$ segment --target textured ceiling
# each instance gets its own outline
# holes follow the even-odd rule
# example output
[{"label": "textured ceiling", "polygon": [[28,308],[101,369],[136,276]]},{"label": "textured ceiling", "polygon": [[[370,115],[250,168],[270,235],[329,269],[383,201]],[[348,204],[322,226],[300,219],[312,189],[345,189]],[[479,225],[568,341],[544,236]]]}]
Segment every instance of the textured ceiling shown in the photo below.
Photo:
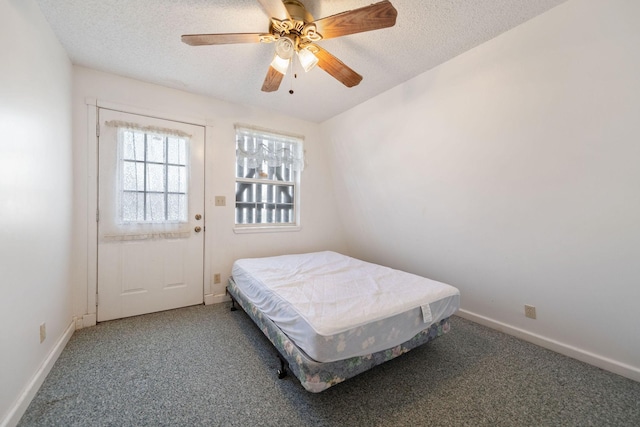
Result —
[{"label": "textured ceiling", "polygon": [[[318,67],[307,74],[298,67],[296,80],[288,73],[277,92],[263,93],[261,87],[273,53],[273,44],[243,44],[193,47],[180,42],[181,34],[243,32],[268,32],[269,19],[256,0],[36,0],[60,41],[75,64],[209,96],[234,103],[269,108],[293,116],[316,122],[321,122],[420,74],[510,29],[565,1],[561,0],[390,0],[399,13],[395,27],[322,41],[318,43],[365,78],[357,87],[347,88]],[[366,6],[378,0],[301,0],[315,19]]]}]

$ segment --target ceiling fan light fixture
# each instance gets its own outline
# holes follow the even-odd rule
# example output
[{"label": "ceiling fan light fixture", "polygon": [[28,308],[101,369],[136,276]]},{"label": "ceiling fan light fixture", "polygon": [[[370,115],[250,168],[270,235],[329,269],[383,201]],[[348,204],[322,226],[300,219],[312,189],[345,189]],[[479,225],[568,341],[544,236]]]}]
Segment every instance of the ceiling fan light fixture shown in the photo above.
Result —
[{"label": "ceiling fan light fixture", "polygon": [[275,48],[276,54],[280,57],[284,59],[290,59],[293,57],[295,50],[295,45],[293,40],[288,37],[280,37],[275,44]]},{"label": "ceiling fan light fixture", "polygon": [[316,66],[319,60],[310,50],[305,48],[306,49],[300,49],[298,53],[298,57],[301,64],[306,73],[308,72]]},{"label": "ceiling fan light fixture", "polygon": [[291,59],[286,59],[281,57],[277,54],[275,54],[274,57],[273,61],[271,63],[271,67],[272,67],[280,73],[284,75],[285,75],[289,66],[290,60]]}]

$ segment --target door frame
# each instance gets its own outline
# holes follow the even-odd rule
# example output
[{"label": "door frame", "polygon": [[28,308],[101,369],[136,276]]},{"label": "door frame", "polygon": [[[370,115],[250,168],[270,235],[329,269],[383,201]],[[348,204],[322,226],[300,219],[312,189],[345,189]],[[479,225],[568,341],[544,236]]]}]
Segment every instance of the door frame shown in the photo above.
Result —
[{"label": "door frame", "polygon": [[[99,131],[98,110],[105,109],[154,118],[179,122],[204,127],[204,214],[204,229],[205,229],[203,254],[203,299],[207,304],[212,302],[211,283],[208,279],[211,275],[211,264],[208,258],[211,253],[211,239],[207,237],[206,228],[208,224],[207,213],[208,202],[207,191],[207,185],[209,177],[208,168],[208,147],[212,147],[213,127],[209,120],[143,108],[90,98],[86,98],[85,103],[87,110],[87,230],[87,276],[86,313],[82,318],[81,323],[82,327],[94,326],[97,322],[98,262],[98,224],[97,220],[98,208],[98,135]],[[80,322],[78,318],[76,322]]]}]

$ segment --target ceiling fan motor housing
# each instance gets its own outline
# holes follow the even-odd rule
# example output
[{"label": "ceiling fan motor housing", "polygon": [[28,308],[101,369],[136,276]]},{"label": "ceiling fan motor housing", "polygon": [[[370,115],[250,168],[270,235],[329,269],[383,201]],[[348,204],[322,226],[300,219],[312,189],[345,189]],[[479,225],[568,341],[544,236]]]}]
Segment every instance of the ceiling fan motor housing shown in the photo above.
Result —
[{"label": "ceiling fan motor housing", "polygon": [[306,9],[304,5],[300,2],[296,0],[283,0],[283,4],[284,4],[292,20],[302,21],[305,23],[309,23],[314,21],[314,20],[310,13]]}]

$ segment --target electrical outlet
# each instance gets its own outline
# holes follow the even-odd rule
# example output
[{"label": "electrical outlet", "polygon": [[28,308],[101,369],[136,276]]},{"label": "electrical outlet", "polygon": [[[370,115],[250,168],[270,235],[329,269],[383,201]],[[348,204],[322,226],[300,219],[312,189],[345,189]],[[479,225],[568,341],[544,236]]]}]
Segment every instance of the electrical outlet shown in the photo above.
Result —
[{"label": "electrical outlet", "polygon": [[221,277],[220,273],[215,273],[214,276],[213,280],[214,284],[219,284],[221,281]]},{"label": "electrical outlet", "polygon": [[225,196],[215,196],[215,206],[225,206],[226,204],[226,200]]},{"label": "electrical outlet", "polygon": [[42,322],[44,323],[40,324],[40,343],[44,342],[46,338],[46,323]]},{"label": "electrical outlet", "polygon": [[525,305],[525,315],[527,318],[536,319],[536,310],[535,306],[529,305]]}]

